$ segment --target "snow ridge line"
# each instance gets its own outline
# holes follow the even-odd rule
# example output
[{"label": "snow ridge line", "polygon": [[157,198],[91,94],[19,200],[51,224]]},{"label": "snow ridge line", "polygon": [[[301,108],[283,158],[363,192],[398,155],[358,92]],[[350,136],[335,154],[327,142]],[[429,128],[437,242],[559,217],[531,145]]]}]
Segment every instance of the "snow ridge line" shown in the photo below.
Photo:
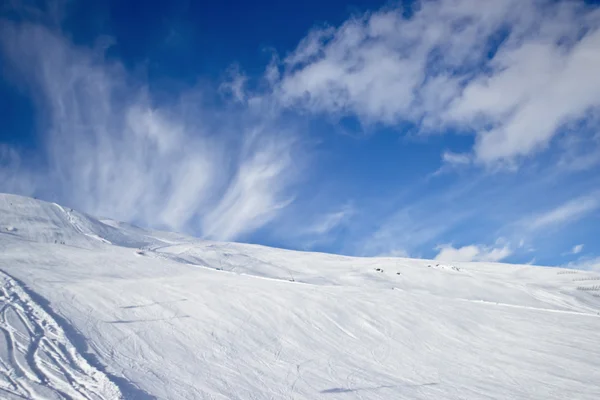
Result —
[{"label": "snow ridge line", "polygon": [[94,233],[86,233],[79,223],[79,218],[74,217],[72,210],[67,209],[56,203],[52,203],[63,213],[64,213],[68,221],[75,230],[79,233],[86,236],[106,244],[112,244],[110,241]]},{"label": "snow ridge line", "polygon": [[494,305],[502,307],[506,307],[522,309],[540,311],[545,312],[576,315],[591,317],[600,317],[600,313],[595,314],[586,312],[575,311],[546,308],[529,306],[509,304],[505,303],[501,303],[483,300],[473,300],[467,299],[457,298],[454,300],[474,303],[487,304]]},{"label": "snow ridge line", "polygon": [[[553,313],[576,315],[588,317],[600,318],[600,312],[595,313],[576,311],[555,309],[512,304],[491,301],[483,300],[472,299],[458,298],[447,298],[448,300],[455,301],[466,302],[478,304],[495,306],[537,311]],[[434,294],[421,293],[423,295],[437,297],[442,297]],[[391,289],[399,291],[403,291],[405,290],[395,287]]]},{"label": "snow ridge line", "polygon": [[0,346],[4,335],[7,352],[0,352],[0,398],[4,393],[16,398],[41,399],[51,398],[102,400],[120,400],[124,399],[153,400],[157,398],[148,394],[124,378],[110,374],[89,349],[85,338],[64,319],[53,311],[46,300],[26,287],[23,283],[4,271],[0,269]]}]

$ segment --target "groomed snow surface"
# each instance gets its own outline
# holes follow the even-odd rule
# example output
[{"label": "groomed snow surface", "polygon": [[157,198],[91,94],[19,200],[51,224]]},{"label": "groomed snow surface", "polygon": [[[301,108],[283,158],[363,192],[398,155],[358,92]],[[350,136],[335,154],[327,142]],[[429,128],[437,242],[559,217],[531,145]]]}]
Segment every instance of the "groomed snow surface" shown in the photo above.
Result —
[{"label": "groomed snow surface", "polygon": [[59,205],[12,195],[0,195],[0,399],[493,399],[600,399],[600,275],[591,272],[487,263],[462,263],[439,265],[432,261],[394,258],[356,258],[281,250],[252,245],[209,242],[175,234],[146,230],[109,220],[99,220]]}]

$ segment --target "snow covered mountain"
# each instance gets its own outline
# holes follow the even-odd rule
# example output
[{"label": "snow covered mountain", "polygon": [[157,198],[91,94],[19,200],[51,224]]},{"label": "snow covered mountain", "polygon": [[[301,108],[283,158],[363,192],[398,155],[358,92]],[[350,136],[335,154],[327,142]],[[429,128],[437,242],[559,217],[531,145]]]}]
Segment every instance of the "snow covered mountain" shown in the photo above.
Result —
[{"label": "snow covered mountain", "polygon": [[600,276],[592,272],[490,263],[459,263],[444,266],[431,261],[395,258],[359,258],[281,250],[253,245],[210,242],[175,234],[146,230],[109,220],[99,220],[56,204],[13,195],[0,195],[0,399],[491,399],[600,399]]}]

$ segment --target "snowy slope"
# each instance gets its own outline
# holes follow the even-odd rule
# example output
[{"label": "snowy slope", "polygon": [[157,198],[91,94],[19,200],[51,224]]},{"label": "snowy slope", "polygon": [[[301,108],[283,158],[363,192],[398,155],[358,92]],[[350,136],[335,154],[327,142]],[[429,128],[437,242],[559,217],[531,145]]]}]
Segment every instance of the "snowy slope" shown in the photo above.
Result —
[{"label": "snowy slope", "polygon": [[58,205],[11,195],[0,196],[0,398],[137,399],[600,399],[600,275],[589,272],[526,266],[478,263],[439,265],[431,261],[394,258],[357,258],[280,250],[260,246],[202,241],[180,235],[146,230],[108,220],[101,221]]}]

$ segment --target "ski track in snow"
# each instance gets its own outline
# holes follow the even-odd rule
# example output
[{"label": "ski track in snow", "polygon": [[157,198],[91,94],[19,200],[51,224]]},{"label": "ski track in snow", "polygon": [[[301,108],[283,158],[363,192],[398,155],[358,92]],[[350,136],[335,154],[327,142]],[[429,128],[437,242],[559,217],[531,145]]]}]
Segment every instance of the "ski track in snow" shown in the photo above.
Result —
[{"label": "ski track in snow", "polygon": [[106,375],[90,365],[75,349],[66,336],[63,330],[40,306],[36,304],[21,286],[7,274],[0,270],[0,398],[13,399],[76,399],[97,400],[122,399],[118,388]]}]

